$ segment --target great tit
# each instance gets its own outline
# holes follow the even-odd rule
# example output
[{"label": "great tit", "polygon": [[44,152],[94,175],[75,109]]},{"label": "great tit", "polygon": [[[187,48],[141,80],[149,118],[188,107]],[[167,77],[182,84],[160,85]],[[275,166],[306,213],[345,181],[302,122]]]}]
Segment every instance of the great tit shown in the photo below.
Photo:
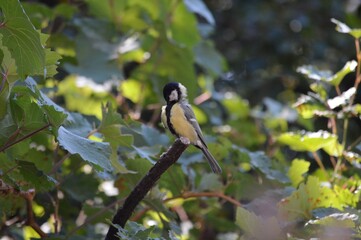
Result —
[{"label": "great tit", "polygon": [[163,96],[167,103],[168,104],[162,107],[161,119],[163,124],[165,128],[170,130],[171,133],[179,138],[185,144],[191,144],[200,149],[201,149],[204,155],[208,161],[213,172],[220,174],[222,171],[219,165],[209,151],[204,139],[203,135],[194,113],[191,106],[188,102],[187,97],[187,89],[180,83],[172,82],[165,85],[163,89]]}]

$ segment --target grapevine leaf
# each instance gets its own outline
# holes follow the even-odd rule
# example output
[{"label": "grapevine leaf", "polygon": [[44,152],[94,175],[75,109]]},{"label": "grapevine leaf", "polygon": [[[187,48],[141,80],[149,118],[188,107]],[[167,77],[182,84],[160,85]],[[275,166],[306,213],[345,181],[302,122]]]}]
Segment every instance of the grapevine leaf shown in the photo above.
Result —
[{"label": "grapevine leaf", "polygon": [[58,141],[61,146],[72,154],[79,154],[82,159],[96,166],[101,169],[111,171],[112,169],[111,164],[110,166],[109,158],[111,154],[111,149],[109,143],[98,142],[94,141],[88,139],[77,135],[73,133],[61,126],[58,131]]},{"label": "grapevine leaf", "polygon": [[3,25],[0,29],[0,35],[2,35],[2,44],[10,51],[11,55],[15,60],[19,76],[24,80],[26,75],[29,75],[44,71],[45,61],[45,54],[44,49],[41,43],[39,34],[31,23],[18,0],[11,0],[7,1],[0,1],[0,8],[2,12],[2,17],[1,22]]}]

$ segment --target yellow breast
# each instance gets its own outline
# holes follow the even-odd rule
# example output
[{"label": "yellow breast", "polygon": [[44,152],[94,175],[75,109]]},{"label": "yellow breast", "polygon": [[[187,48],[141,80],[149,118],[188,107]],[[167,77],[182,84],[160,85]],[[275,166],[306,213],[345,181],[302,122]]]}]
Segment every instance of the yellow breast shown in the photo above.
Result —
[{"label": "yellow breast", "polygon": [[190,122],[186,119],[184,112],[181,106],[177,103],[175,104],[174,104],[171,110],[170,118],[170,122],[171,122],[174,129],[180,136],[185,137],[189,139],[191,143],[195,144],[198,140],[198,136],[194,128]]}]

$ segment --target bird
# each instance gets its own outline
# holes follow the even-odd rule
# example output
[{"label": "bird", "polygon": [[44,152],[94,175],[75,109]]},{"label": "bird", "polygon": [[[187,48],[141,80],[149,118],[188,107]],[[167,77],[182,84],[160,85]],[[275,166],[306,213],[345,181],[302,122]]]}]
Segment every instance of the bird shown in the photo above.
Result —
[{"label": "bird", "polygon": [[167,129],[174,135],[180,139],[182,143],[187,145],[191,144],[200,149],[203,153],[209,164],[211,168],[214,173],[218,174],[222,173],[222,169],[209,151],[204,139],[200,126],[196,119],[195,115],[191,106],[188,102],[187,97],[187,88],[180,83],[176,82],[170,82],[165,85],[163,89],[163,95],[165,100],[167,104],[162,107],[161,115],[161,119],[163,126]]}]

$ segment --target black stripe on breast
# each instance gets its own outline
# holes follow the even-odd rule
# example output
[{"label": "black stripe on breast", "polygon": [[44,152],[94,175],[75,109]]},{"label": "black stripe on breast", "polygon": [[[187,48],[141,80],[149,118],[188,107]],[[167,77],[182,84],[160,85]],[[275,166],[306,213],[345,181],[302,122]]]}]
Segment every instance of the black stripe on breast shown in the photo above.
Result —
[{"label": "black stripe on breast", "polygon": [[168,127],[171,133],[176,136],[179,137],[179,136],[174,129],[172,124],[170,120],[171,116],[171,110],[175,103],[175,102],[173,103],[168,103],[166,107],[166,118]]}]

